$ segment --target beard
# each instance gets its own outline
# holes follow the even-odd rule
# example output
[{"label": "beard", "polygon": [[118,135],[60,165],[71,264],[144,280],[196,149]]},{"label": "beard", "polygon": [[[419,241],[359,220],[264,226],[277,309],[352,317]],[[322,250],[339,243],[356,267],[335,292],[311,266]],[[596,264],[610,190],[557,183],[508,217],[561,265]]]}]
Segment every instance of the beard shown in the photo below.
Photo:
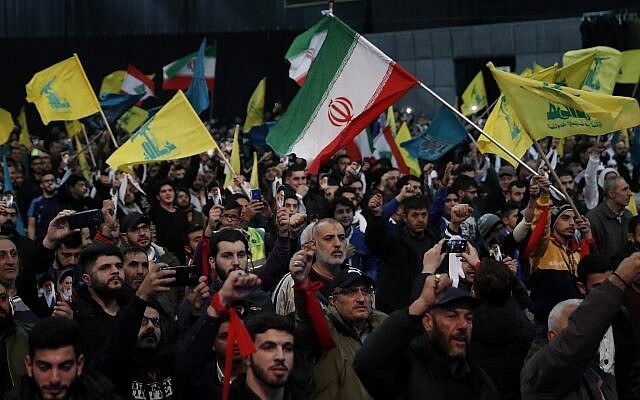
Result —
[{"label": "beard", "polygon": [[105,299],[113,299],[117,297],[121,291],[123,286],[122,285],[122,281],[120,278],[121,285],[117,288],[113,288],[109,286],[109,281],[105,282],[101,282],[96,279],[91,278],[93,283],[91,287],[98,296]]},{"label": "beard", "polygon": [[[258,366],[252,361],[250,366],[251,370],[257,379],[261,382],[270,387],[275,389],[280,388],[286,384],[288,380],[289,375],[281,376],[270,376],[266,370],[266,369]],[[278,364],[281,365],[285,364]]]},{"label": "beard", "polygon": [[439,350],[443,352],[447,357],[455,359],[462,359],[466,357],[466,348],[460,353],[453,354],[453,352],[451,344],[451,340],[455,337],[460,337],[464,336],[464,340],[468,343],[468,339],[465,334],[455,333],[451,336],[447,337],[439,328],[435,318],[433,318],[433,327],[432,331],[430,335],[431,340]]},{"label": "beard", "polygon": [[0,225],[0,234],[6,236],[12,236],[15,230],[15,227],[12,221],[8,220],[10,221],[5,222],[1,227]]}]

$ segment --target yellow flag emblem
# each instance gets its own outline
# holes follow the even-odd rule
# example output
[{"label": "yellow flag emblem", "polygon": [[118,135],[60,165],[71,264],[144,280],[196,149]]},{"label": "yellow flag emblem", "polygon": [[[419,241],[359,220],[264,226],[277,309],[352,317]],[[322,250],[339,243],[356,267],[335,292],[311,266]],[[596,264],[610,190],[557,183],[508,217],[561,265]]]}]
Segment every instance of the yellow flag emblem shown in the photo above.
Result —
[{"label": "yellow flag emblem", "polygon": [[462,99],[461,112],[466,116],[473,114],[488,106],[486,91],[482,71],[479,71],[465,90],[462,95]]}]

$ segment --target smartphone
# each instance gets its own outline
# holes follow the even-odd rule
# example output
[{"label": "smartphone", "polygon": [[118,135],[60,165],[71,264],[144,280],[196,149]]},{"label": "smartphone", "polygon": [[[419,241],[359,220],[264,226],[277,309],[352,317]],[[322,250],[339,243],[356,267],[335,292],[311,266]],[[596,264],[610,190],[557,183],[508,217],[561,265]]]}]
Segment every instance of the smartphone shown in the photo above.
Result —
[{"label": "smartphone", "polygon": [[256,200],[258,201],[262,200],[262,194],[261,189],[251,189],[250,192],[250,200],[252,201]]},{"label": "smartphone", "polygon": [[92,209],[75,213],[66,217],[68,224],[70,229],[77,229],[86,227],[90,227],[99,225],[103,222],[101,210],[96,209]]},{"label": "smartphone", "polygon": [[489,252],[490,256],[496,260],[497,261],[501,261],[503,260],[503,256],[499,245],[495,244],[491,246],[490,247]]},{"label": "smartphone", "polygon": [[175,281],[166,286],[171,287],[196,286],[198,283],[200,275],[200,268],[193,266],[170,266],[166,267],[161,267],[160,270],[172,270],[176,271],[175,276]]},{"label": "smartphone", "polygon": [[467,251],[467,239],[449,239],[444,242],[442,248],[442,253],[462,253]]}]

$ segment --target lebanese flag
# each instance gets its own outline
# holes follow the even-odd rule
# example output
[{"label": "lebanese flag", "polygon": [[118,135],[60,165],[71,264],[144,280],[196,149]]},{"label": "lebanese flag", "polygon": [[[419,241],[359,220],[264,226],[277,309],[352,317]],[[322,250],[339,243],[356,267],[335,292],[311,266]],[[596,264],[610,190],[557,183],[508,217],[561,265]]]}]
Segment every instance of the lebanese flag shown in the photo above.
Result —
[{"label": "lebanese flag", "polygon": [[289,76],[301,86],[303,85],[312,62],[315,58],[323,44],[327,35],[327,26],[328,18],[325,18],[295,38],[287,52],[285,58],[290,62]]},{"label": "lebanese flag", "polygon": [[397,101],[401,96],[418,82],[416,78],[336,17],[330,16],[326,18],[327,28],[327,37],[309,71],[306,80],[286,112],[267,136],[267,143],[279,154],[294,154],[307,160],[310,172],[317,173],[321,164],[349,143],[390,105]]},{"label": "lebanese flag", "polygon": [[155,86],[153,80],[147,76],[135,67],[131,65],[129,65],[122,83],[121,91],[128,94],[135,95],[144,93],[144,96],[140,99],[142,100],[155,95]]},{"label": "lebanese flag", "polygon": [[[163,66],[163,83],[162,88],[166,90],[186,90],[189,86],[193,77],[197,53],[197,51]],[[212,91],[214,86],[216,63],[216,43],[205,47],[204,69],[205,73],[205,80],[209,91]]]}]

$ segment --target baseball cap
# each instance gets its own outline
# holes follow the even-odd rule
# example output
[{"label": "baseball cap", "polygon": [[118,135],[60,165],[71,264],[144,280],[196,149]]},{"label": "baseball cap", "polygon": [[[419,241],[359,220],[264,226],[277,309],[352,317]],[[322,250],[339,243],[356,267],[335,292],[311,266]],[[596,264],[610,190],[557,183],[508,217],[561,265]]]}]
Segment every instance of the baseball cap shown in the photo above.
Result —
[{"label": "baseball cap", "polygon": [[516,171],[514,167],[510,166],[502,166],[499,170],[498,176],[508,175],[515,176],[516,176]]},{"label": "baseball cap", "polygon": [[375,281],[370,277],[364,274],[361,270],[352,267],[348,267],[348,268],[338,271],[334,276],[331,282],[330,287],[330,293],[339,288],[345,288],[349,287],[358,282],[362,282],[366,285],[373,286],[375,289]]},{"label": "baseball cap", "polygon": [[449,287],[448,289],[438,295],[435,302],[431,308],[443,308],[452,309],[460,305],[465,304],[469,305],[473,308],[478,305],[477,300],[471,296],[468,292],[456,287]]},{"label": "baseball cap", "polygon": [[128,214],[123,218],[121,219],[120,224],[120,229],[121,233],[125,233],[139,224],[144,223],[149,224],[150,220],[144,215],[138,212],[133,212]]}]

